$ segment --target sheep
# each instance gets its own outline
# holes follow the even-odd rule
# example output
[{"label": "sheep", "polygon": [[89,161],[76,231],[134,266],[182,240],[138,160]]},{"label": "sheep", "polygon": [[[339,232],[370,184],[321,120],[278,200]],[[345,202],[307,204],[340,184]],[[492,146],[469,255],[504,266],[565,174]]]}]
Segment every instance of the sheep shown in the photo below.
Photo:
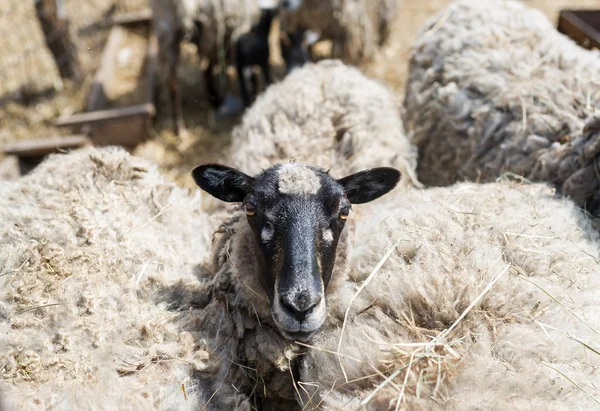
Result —
[{"label": "sheep", "polygon": [[297,163],[283,163],[271,167],[253,177],[233,168],[216,164],[209,164],[196,167],[193,172],[194,181],[205,191],[214,197],[225,202],[243,203],[248,222],[240,230],[250,233],[252,237],[245,246],[249,255],[259,257],[250,265],[255,272],[254,280],[258,281],[269,298],[273,322],[285,338],[307,340],[320,328],[326,317],[325,291],[330,281],[334,267],[337,245],[352,205],[370,202],[386,194],[395,187],[401,176],[395,168],[383,167],[365,170],[336,180],[324,170]]},{"label": "sheep", "polygon": [[234,166],[254,175],[274,164],[292,159],[331,170],[335,175],[350,174],[366,168],[385,166],[397,167],[403,174],[402,185],[420,185],[415,175],[416,161],[416,149],[411,146],[404,134],[402,123],[399,117],[399,105],[391,90],[375,81],[367,78],[358,69],[344,65],[341,61],[328,60],[308,65],[291,73],[283,81],[268,88],[245,114],[240,125],[234,129],[231,147],[226,160]]},{"label": "sheep", "polygon": [[[402,405],[408,409],[543,409],[594,408],[597,404],[600,358],[593,351],[600,321],[600,311],[596,303],[600,281],[596,255],[600,253],[598,234],[592,230],[589,220],[572,202],[555,198],[553,190],[545,186],[504,182],[488,184],[464,183],[446,188],[390,192],[380,200],[351,211],[339,242],[336,263],[326,294],[327,318],[317,333],[273,333],[273,329],[287,326],[271,308],[276,294],[263,287],[266,282],[274,282],[268,271],[261,269],[266,242],[274,240],[281,227],[260,227],[261,206],[249,202],[219,229],[213,245],[213,260],[209,270],[215,278],[228,278],[225,287],[235,287],[236,303],[256,315],[253,343],[245,352],[248,358],[261,359],[256,371],[261,386],[256,391],[279,400],[295,398],[298,409],[389,409]],[[226,201],[242,200],[254,182],[227,167],[213,165],[197,169],[201,186]],[[308,173],[297,172],[294,180],[283,179],[286,186],[292,181],[295,188],[310,187]],[[268,190],[278,190],[275,181],[268,181]],[[291,170],[306,170],[305,166],[290,165]],[[296,213],[284,213],[279,217],[296,218]],[[278,224],[294,224],[283,218]]]},{"label": "sheep", "polygon": [[120,409],[127,410],[150,409],[196,409],[205,405],[216,390],[212,383],[227,380],[211,403],[224,409],[249,407],[248,397],[235,391],[231,384],[237,384],[243,392],[246,381],[242,371],[221,357],[235,358],[237,332],[220,299],[213,295],[208,285],[199,283],[194,272],[207,254],[212,233],[216,228],[202,210],[203,198],[166,182],[157,171],[157,166],[129,155],[122,149],[85,149],[68,155],[53,155],[25,177],[11,182],[0,181],[0,388],[1,399],[9,409]]},{"label": "sheep", "polygon": [[[207,60],[207,65],[203,72],[205,85],[211,102],[217,108],[222,102],[213,80],[214,67],[218,64],[224,66],[231,60],[230,53],[233,46],[243,53],[241,59],[246,64],[255,64],[253,59],[248,60],[255,51],[250,40],[236,42],[240,36],[250,31],[259,21],[262,9],[264,15],[270,16],[262,23],[268,23],[269,28],[272,17],[268,9],[276,8],[277,2],[269,0],[152,0],[150,4],[153,11],[153,25],[158,37],[159,49],[159,57],[161,64],[161,76],[168,87],[170,103],[172,110],[175,134],[185,129],[181,108],[181,98],[177,78],[177,68],[180,52],[180,44],[184,39],[196,43],[199,56]],[[265,69],[265,63],[261,61],[261,66]]]},{"label": "sheep", "polygon": [[322,169],[298,163],[281,163],[273,166],[253,177],[233,168],[217,164],[207,164],[196,167],[192,173],[195,181],[205,192],[222,201],[229,203],[243,203],[243,211],[234,212],[232,218],[223,224],[213,245],[213,265],[206,277],[219,284],[221,289],[233,288],[236,305],[255,315],[259,324],[245,325],[253,333],[244,341],[245,355],[256,363],[263,387],[256,392],[268,392],[264,397],[276,398],[283,402],[293,400],[293,381],[285,377],[295,355],[286,341],[307,341],[319,331],[327,316],[326,290],[336,289],[332,276],[341,277],[347,244],[344,226],[353,204],[363,204],[383,196],[395,187],[400,178],[399,171],[388,167],[373,168],[336,179]]},{"label": "sheep", "polygon": [[433,185],[446,185],[459,180],[492,181],[501,174],[510,172],[531,180],[548,182],[595,216],[600,216],[600,191],[597,176],[600,142],[600,53],[584,50],[556,31],[541,12],[529,9],[520,3],[505,1],[495,3],[460,1],[431,19],[425,26],[413,47],[405,99],[403,119],[411,139],[419,148],[418,176],[423,182]]},{"label": "sheep", "polygon": [[311,57],[308,48],[317,39],[316,37],[310,38],[310,31],[309,34],[297,32],[291,33],[280,32],[280,48],[281,56],[285,63],[286,75],[298,68],[311,61]]},{"label": "sheep", "polygon": [[[89,149],[52,156],[25,178],[0,184],[0,394],[8,409],[247,409],[270,405],[285,409],[322,407],[355,408],[366,401],[366,409],[394,407],[400,397],[406,408],[490,409],[595,408],[597,399],[599,357],[594,352],[600,320],[597,304],[599,238],[582,211],[570,201],[555,198],[553,189],[540,185],[503,182],[488,184],[464,183],[447,188],[396,190],[371,203],[355,207],[348,216],[337,247],[336,265],[326,293],[328,315],[323,326],[309,341],[289,342],[281,336],[271,317],[269,300],[252,265],[255,257],[247,246],[254,240],[244,208],[211,215],[202,212],[206,200],[201,193],[184,190],[165,182],[154,165],[128,155],[123,149]],[[216,228],[211,250],[208,245]]]},{"label": "sheep", "polygon": [[[241,96],[245,107],[249,106],[254,98],[258,93],[258,82],[252,72],[252,66],[259,66],[262,72],[266,86],[270,85],[272,81],[270,73],[269,58],[270,53],[269,38],[272,23],[276,13],[277,9],[273,7],[261,9],[261,16],[259,22],[248,32],[240,36],[235,44],[236,66]],[[248,87],[246,82],[248,79],[252,80],[252,96],[249,94]]]},{"label": "sheep", "polygon": [[332,40],[332,56],[354,64],[373,58],[377,50],[388,39],[391,24],[397,13],[399,0],[286,0],[281,2],[280,25],[282,33],[295,34],[302,34],[308,31],[316,32],[321,39]]}]

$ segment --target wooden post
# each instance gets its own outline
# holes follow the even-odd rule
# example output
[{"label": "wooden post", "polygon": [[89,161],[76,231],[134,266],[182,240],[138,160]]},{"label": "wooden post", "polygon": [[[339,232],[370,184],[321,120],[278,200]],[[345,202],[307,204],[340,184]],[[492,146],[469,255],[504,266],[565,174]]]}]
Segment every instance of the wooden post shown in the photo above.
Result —
[{"label": "wooden post", "polygon": [[34,0],[37,14],[43,32],[45,37],[46,44],[54,58],[61,78],[79,81],[83,78],[82,71],[77,56],[76,48],[71,39],[69,31],[69,22],[64,11],[63,0]]}]

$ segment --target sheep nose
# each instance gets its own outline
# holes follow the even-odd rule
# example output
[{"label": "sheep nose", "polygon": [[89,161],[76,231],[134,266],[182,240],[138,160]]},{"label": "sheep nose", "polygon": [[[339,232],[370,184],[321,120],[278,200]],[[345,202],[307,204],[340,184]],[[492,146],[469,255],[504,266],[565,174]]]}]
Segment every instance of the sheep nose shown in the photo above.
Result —
[{"label": "sheep nose", "polygon": [[304,292],[294,295],[285,295],[281,297],[281,304],[284,309],[297,320],[302,321],[321,301],[321,295],[318,293],[310,293]]},{"label": "sheep nose", "polygon": [[290,7],[290,3],[289,0],[284,0],[281,2],[281,6],[284,8],[288,8]]}]

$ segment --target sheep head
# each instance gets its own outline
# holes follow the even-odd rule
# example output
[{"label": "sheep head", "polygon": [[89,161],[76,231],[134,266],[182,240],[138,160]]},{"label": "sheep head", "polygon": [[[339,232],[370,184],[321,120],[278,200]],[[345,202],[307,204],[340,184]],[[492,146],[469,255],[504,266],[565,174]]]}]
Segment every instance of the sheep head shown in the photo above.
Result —
[{"label": "sheep head", "polygon": [[261,270],[257,275],[269,298],[272,318],[283,336],[292,340],[307,340],[322,326],[326,317],[325,291],[331,279],[338,241],[353,204],[359,204],[371,201],[385,194],[394,188],[400,177],[400,172],[392,168],[377,168],[365,170],[337,180],[321,169],[296,163],[274,165],[255,177],[251,177],[236,169],[217,164],[209,164],[196,167],[192,174],[196,182],[203,190],[222,201],[242,203],[247,216],[247,222],[254,233],[255,247]]}]

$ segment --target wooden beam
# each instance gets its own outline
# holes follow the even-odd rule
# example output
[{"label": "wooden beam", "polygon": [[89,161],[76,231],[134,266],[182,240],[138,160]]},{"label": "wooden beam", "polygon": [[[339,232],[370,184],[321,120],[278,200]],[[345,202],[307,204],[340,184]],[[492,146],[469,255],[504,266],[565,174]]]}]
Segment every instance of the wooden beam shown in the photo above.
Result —
[{"label": "wooden beam", "polygon": [[78,148],[91,143],[90,139],[84,135],[74,135],[70,136],[45,138],[41,139],[23,140],[4,145],[3,150],[6,155],[14,155],[20,158],[35,157],[45,156],[45,155],[63,150]]},{"label": "wooden beam", "polygon": [[55,121],[55,125],[60,126],[71,126],[98,123],[114,120],[143,115],[143,116],[152,117],[155,115],[155,106],[151,103],[146,103],[144,104],[136,105],[113,109],[104,110],[100,110],[75,114],[65,118],[59,118]]},{"label": "wooden beam", "polygon": [[79,81],[84,77],[78,60],[76,48],[71,38],[69,30],[69,23],[64,9],[63,0],[34,0],[36,9],[36,13],[42,30],[44,34],[46,44],[53,56],[61,78]]},{"label": "wooden beam", "polygon": [[149,24],[152,18],[152,11],[149,9],[144,9],[142,10],[122,13],[117,15],[108,17],[102,22],[102,26],[105,27],[117,25],[126,25],[145,24]]},{"label": "wooden beam", "polygon": [[588,49],[600,48],[600,10],[562,10],[559,15],[558,31],[567,35],[581,46]]}]

